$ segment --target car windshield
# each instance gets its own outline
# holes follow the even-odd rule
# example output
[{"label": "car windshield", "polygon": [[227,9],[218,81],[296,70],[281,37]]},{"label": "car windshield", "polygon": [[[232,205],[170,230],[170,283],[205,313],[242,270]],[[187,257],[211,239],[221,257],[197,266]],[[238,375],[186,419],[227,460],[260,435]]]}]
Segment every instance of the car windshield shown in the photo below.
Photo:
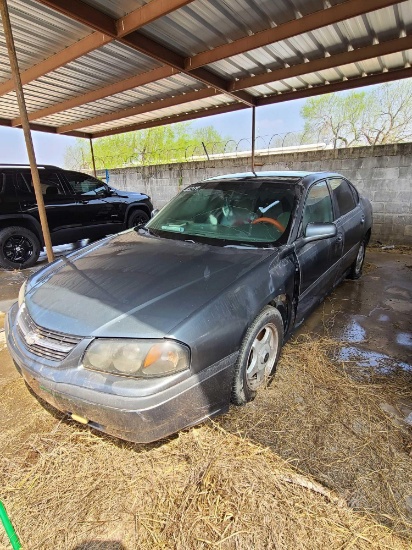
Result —
[{"label": "car windshield", "polygon": [[192,185],[186,188],[161,210],[146,226],[151,233],[164,237],[198,241],[217,245],[270,246],[286,242],[290,227],[295,201],[295,184],[264,180],[257,178],[244,180],[214,180]]}]

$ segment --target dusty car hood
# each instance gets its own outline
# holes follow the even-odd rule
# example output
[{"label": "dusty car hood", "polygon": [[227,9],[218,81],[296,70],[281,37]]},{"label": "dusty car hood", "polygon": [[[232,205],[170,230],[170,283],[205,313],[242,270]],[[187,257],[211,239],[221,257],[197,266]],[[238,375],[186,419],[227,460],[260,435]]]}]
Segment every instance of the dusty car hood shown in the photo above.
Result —
[{"label": "dusty car hood", "polygon": [[174,327],[208,302],[274,252],[273,250],[224,248],[188,242],[142,236],[132,231],[117,236],[61,260],[52,268],[46,268],[32,278],[26,297],[26,306],[36,324],[54,331],[83,336],[161,337],[170,333]]}]

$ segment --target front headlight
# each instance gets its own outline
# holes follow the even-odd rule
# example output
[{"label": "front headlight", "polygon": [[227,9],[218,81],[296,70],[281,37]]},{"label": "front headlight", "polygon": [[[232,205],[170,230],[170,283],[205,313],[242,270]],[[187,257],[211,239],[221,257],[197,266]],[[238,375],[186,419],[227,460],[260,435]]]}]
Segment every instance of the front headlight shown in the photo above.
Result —
[{"label": "front headlight", "polygon": [[22,285],[20,288],[18,296],[18,305],[20,308],[22,304],[23,304],[25,296],[27,283],[27,279]]},{"label": "front headlight", "polygon": [[125,339],[96,339],[87,348],[83,357],[83,364],[85,368],[113,374],[143,378],[157,377],[176,373],[190,367],[190,353],[188,348],[182,344],[169,340],[147,340]]}]

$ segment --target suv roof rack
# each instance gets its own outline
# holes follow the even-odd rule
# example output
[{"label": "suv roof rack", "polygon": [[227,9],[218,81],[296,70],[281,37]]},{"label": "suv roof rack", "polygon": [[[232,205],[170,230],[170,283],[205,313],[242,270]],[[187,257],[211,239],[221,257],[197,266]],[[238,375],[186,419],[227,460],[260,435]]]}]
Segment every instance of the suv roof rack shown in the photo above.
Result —
[{"label": "suv roof rack", "polygon": [[[8,164],[1,164],[0,162],[0,167],[6,168],[10,167],[11,168],[15,168],[19,167],[30,168],[30,164],[12,164],[6,163]],[[41,164],[36,165],[40,168],[62,170],[62,168],[53,165]]]}]

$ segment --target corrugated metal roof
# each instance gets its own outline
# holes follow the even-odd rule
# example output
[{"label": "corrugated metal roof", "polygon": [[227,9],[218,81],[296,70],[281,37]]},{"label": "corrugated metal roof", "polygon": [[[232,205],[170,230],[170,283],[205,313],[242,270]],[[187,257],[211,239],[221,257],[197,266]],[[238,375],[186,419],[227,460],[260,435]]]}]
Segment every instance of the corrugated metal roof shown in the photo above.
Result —
[{"label": "corrugated metal roof", "polygon": [[[69,18],[59,14],[53,10],[39,4],[32,0],[9,0],[8,3],[15,45],[18,56],[20,71],[27,69],[66,47],[90,34],[90,28]],[[6,47],[3,33],[0,31],[0,82],[9,79],[11,75]]]},{"label": "corrugated metal roof", "polygon": [[[96,41],[95,49],[76,58],[76,53],[62,66],[55,65],[44,74],[39,74],[24,85],[27,108],[34,122],[52,128],[70,124],[91,134],[145,121],[156,120],[212,107],[219,107],[239,101],[250,104],[270,95],[304,90],[329,83],[339,83],[344,89],[346,79],[364,78],[366,83],[368,75],[382,75],[384,81],[386,71],[403,70],[402,76],[408,76],[412,59],[412,49],[408,47],[353,62],[348,58],[344,64],[333,65],[333,55],[412,35],[412,0],[406,0],[355,16],[271,43],[209,63],[201,73],[191,72],[192,68],[182,69],[184,59],[229,44],[236,46],[239,39],[301,19],[316,12],[321,26],[324,10],[355,5],[355,0],[196,0],[144,26],[132,35],[134,44],[126,45],[119,39],[112,39],[113,34],[104,35],[85,14],[74,12],[70,18],[71,2],[61,3],[55,10],[42,4],[43,0],[8,0],[14,36],[21,72],[40,64],[60,52],[71,53],[75,44],[94,33]],[[208,85],[224,93],[208,98],[92,126],[82,126],[88,119],[203,88]],[[19,116],[9,68],[3,33],[0,33],[0,123],[5,124]],[[242,97],[231,91],[230,84],[237,80],[325,58],[332,58],[327,68],[293,76],[287,75],[271,83],[269,76],[251,83]],[[150,0],[85,0],[85,4],[113,19],[111,29],[115,28],[114,21],[140,8],[150,9]],[[119,91],[99,93],[100,89],[152,71],[165,65],[174,66],[174,76],[160,75],[152,82],[145,77],[138,87],[126,83]],[[90,94],[82,104],[81,95],[97,92],[91,98]],[[110,42],[100,47],[99,36]],[[147,37],[155,42],[144,45]],[[356,5],[363,8],[359,0]]]}]

